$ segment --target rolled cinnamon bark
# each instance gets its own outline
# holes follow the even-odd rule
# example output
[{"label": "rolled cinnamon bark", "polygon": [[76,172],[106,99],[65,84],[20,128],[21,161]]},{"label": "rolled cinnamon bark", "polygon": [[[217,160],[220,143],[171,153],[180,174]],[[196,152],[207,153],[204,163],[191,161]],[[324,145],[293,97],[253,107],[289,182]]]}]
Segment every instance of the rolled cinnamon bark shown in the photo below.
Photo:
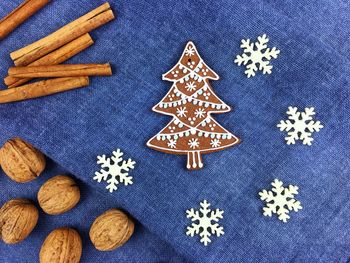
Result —
[{"label": "rolled cinnamon bark", "polygon": [[65,64],[55,65],[37,66],[17,67],[13,67],[9,68],[8,72],[9,76],[12,76],[18,78],[39,78],[62,77],[85,76],[108,76],[112,75],[111,67],[109,63],[105,64]]},{"label": "rolled cinnamon bark", "polygon": [[7,16],[0,20],[0,39],[4,38],[21,24],[38,11],[50,2],[50,0],[26,0],[9,14]]},{"label": "rolled cinnamon bark", "polygon": [[11,53],[10,55],[16,66],[25,66],[58,48],[75,39],[82,35],[87,33],[96,28],[103,25],[108,22],[114,19],[114,15],[110,7],[109,3],[106,3],[88,13],[74,21],[64,26],[53,33],[29,45]]},{"label": "rolled cinnamon bark", "polygon": [[73,77],[71,78],[59,78],[46,80],[37,82],[30,84],[24,85],[16,88],[4,90],[0,91],[0,104],[4,103],[8,103],[18,101],[41,97],[61,92],[82,87],[89,85],[89,77]]},{"label": "rolled cinnamon bark", "polygon": [[[52,65],[56,65],[61,63],[69,59],[93,44],[94,42],[89,34],[87,33],[56,50],[37,60],[28,65],[29,66]],[[12,76],[8,76],[4,79],[4,83],[10,88],[13,88],[21,85],[31,80],[31,78],[17,78]]]}]

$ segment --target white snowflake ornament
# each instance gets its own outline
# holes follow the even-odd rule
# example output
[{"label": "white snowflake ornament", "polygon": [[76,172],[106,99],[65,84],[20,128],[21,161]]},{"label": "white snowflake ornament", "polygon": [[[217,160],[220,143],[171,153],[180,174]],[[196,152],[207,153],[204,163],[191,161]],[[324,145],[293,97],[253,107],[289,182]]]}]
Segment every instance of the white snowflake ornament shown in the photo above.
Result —
[{"label": "white snowflake ornament", "polygon": [[201,237],[200,242],[207,246],[211,242],[210,235],[215,235],[219,237],[224,234],[224,230],[222,226],[220,226],[217,222],[224,217],[223,216],[224,211],[217,209],[215,211],[210,209],[210,204],[205,200],[200,203],[201,209],[200,207],[199,211],[192,208],[186,211],[187,215],[187,218],[191,218],[192,223],[187,229],[186,235],[193,237],[194,235],[198,235]]},{"label": "white snowflake ornament", "polygon": [[313,132],[319,132],[323,125],[318,121],[313,121],[313,115],[316,115],[313,107],[304,109],[304,112],[299,112],[297,107],[293,107],[289,106],[287,113],[289,116],[287,121],[281,120],[277,127],[281,129],[279,130],[288,132],[285,138],[287,145],[294,144],[296,140],[302,140],[304,145],[311,145],[314,139],[311,137]]},{"label": "white snowflake ornament", "polygon": [[271,217],[273,213],[278,214],[278,219],[286,223],[289,218],[289,211],[293,210],[296,212],[302,208],[301,203],[294,199],[294,195],[298,194],[298,186],[289,185],[287,189],[283,187],[283,182],[276,179],[270,184],[273,186],[272,191],[268,191],[264,189],[263,191],[259,192],[260,198],[261,200],[266,202],[266,206],[263,209],[263,215],[266,216]]},{"label": "white snowflake ornament", "polygon": [[120,183],[124,183],[125,186],[133,184],[132,177],[128,173],[129,169],[133,169],[136,162],[129,159],[127,161],[122,159],[123,153],[118,148],[117,151],[113,151],[112,155],[109,159],[104,155],[96,157],[98,158],[97,164],[100,164],[101,170],[95,173],[93,180],[97,180],[100,183],[102,180],[107,182],[107,188],[111,193],[117,190],[117,185]]},{"label": "white snowflake ornament", "polygon": [[250,39],[242,39],[240,48],[243,48],[243,54],[236,56],[234,62],[241,66],[242,64],[246,66],[245,73],[249,79],[251,76],[255,76],[255,72],[259,70],[263,72],[263,74],[271,74],[273,66],[270,64],[270,60],[277,57],[280,52],[276,47],[271,48],[267,48],[267,44],[269,41],[265,33],[264,35],[258,37],[258,41],[254,43],[250,43]]}]

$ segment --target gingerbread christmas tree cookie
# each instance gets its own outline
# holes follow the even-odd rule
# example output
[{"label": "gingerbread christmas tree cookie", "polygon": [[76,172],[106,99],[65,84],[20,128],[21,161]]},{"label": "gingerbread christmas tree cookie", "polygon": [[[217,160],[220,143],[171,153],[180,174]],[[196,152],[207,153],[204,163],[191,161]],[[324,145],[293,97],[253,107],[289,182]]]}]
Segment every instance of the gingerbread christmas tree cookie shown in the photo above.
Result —
[{"label": "gingerbread christmas tree cookie", "polygon": [[167,153],[176,154],[187,155],[187,169],[199,169],[203,167],[203,162],[201,156],[203,154],[219,151],[239,143],[240,139],[222,127],[211,115],[213,113],[223,113],[232,110],[214,92],[208,80],[218,80],[219,76],[203,62],[193,42],[189,41],[178,63],[169,71],[163,75],[163,79],[173,83],[170,90],[166,95],[153,109],[156,112],[174,117],[167,126],[156,135],[148,141],[147,146],[153,149]]}]

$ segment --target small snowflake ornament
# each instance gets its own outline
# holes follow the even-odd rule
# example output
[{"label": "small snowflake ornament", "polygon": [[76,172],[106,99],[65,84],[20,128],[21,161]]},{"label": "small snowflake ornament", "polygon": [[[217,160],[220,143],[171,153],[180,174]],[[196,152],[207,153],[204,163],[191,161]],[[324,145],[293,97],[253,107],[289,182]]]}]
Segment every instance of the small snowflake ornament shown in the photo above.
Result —
[{"label": "small snowflake ornament", "polygon": [[266,216],[271,217],[273,213],[278,214],[278,219],[286,223],[289,218],[289,211],[293,210],[296,212],[302,208],[301,203],[294,199],[294,195],[298,194],[298,186],[289,185],[287,189],[283,187],[283,182],[276,179],[270,184],[273,186],[272,191],[266,191],[265,189],[259,193],[260,199],[266,202],[266,206],[263,209],[263,215]]},{"label": "small snowflake ornament", "polygon": [[255,72],[259,70],[263,72],[263,74],[271,74],[273,66],[270,64],[270,60],[277,57],[280,51],[274,47],[271,49],[266,47],[269,40],[265,34],[262,35],[258,37],[258,41],[254,43],[250,43],[250,39],[242,39],[240,47],[244,49],[242,54],[236,56],[234,62],[241,66],[242,64],[246,66],[245,73],[249,79],[251,76],[255,76]]},{"label": "small snowflake ornament", "polygon": [[124,183],[125,186],[133,184],[132,177],[128,173],[129,169],[133,169],[136,162],[129,159],[127,161],[122,159],[123,153],[118,148],[117,151],[113,151],[112,157],[108,158],[104,155],[96,157],[98,158],[97,164],[101,164],[101,170],[95,173],[93,180],[97,180],[100,183],[102,180],[107,182],[107,188],[111,193],[117,190],[117,185],[120,183]]},{"label": "small snowflake ornament", "polygon": [[222,226],[219,226],[218,221],[223,218],[224,211],[217,209],[215,211],[210,209],[210,204],[205,200],[200,203],[201,209],[200,207],[199,211],[192,208],[186,211],[187,215],[187,218],[191,218],[192,223],[187,229],[186,235],[193,237],[194,235],[198,235],[201,237],[200,242],[207,246],[211,241],[210,236],[215,235],[219,237],[224,234],[224,230]]},{"label": "small snowflake ornament", "polygon": [[323,125],[318,121],[315,122],[313,119],[313,115],[316,115],[313,107],[304,109],[304,112],[299,112],[297,107],[293,107],[289,106],[287,113],[289,116],[287,121],[281,120],[277,127],[281,129],[279,130],[288,132],[285,138],[287,145],[294,144],[296,140],[302,140],[304,145],[311,145],[314,139],[311,137],[313,132],[319,132]]}]

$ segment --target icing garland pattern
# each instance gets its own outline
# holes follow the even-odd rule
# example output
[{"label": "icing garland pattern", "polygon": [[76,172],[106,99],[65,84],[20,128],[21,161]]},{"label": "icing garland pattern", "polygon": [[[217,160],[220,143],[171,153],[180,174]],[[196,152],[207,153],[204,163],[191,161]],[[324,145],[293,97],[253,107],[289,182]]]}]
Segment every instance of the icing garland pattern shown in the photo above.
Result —
[{"label": "icing garland pattern", "polygon": [[153,149],[164,152],[174,154],[187,154],[187,169],[199,169],[203,167],[201,154],[209,153],[221,150],[232,146],[239,143],[239,139],[216,122],[210,113],[221,113],[228,112],[232,109],[222,101],[214,92],[208,80],[218,80],[219,76],[211,69],[206,65],[200,56],[194,44],[190,41],[187,45],[178,63],[169,71],[163,75],[163,80],[174,82],[169,91],[161,101],[152,109],[156,112],[174,117],[169,124],[155,136],[148,141],[147,146]]}]

